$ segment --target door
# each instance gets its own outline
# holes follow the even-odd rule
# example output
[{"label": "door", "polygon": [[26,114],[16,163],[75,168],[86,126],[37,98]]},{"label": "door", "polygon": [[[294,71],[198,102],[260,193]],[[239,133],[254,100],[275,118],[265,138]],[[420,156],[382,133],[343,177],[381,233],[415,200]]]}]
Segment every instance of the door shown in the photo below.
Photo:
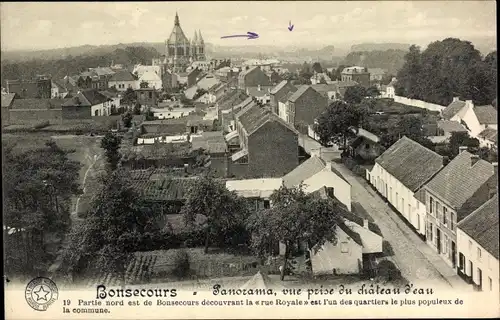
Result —
[{"label": "door", "polygon": [[437,241],[436,239],[437,245],[437,249],[439,254],[440,254],[442,250],[441,245],[441,230],[438,228],[436,228],[436,235]]},{"label": "door", "polygon": [[452,241],[451,256],[453,267],[454,269],[456,266],[456,245],[454,241]]}]

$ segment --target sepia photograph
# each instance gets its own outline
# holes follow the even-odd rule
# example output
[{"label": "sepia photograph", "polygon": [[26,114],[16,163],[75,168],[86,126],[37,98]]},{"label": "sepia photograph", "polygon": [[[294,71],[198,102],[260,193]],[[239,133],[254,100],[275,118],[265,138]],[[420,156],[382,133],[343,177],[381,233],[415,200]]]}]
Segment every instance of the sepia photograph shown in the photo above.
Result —
[{"label": "sepia photograph", "polygon": [[500,317],[497,104],[497,40],[496,1],[351,1],[1,2],[1,106],[4,292],[7,319],[316,318],[460,317]]}]

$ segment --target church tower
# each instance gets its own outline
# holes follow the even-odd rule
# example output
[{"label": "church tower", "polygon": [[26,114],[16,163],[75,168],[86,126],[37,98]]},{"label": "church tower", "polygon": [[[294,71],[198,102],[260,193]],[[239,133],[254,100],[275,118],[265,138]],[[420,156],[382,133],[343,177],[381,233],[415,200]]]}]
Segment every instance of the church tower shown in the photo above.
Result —
[{"label": "church tower", "polygon": [[170,35],[167,41],[166,47],[167,59],[168,63],[173,66],[174,72],[183,72],[189,64],[189,59],[191,55],[191,46],[190,42],[185,35],[180,25],[178,14],[176,13],[174,22],[174,26]]}]

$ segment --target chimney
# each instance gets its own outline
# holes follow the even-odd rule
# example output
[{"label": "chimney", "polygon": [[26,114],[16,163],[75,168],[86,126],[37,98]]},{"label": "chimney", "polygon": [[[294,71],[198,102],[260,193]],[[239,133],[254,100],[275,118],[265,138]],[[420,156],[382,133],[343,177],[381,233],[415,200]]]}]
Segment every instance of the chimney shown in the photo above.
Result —
[{"label": "chimney", "polygon": [[363,219],[363,227],[367,229],[369,229],[369,223],[368,219]]},{"label": "chimney", "polygon": [[258,91],[261,91],[261,85],[259,83],[258,87]]},{"label": "chimney", "polygon": [[450,161],[449,157],[448,156],[444,156],[442,157],[443,161],[443,166],[446,166]]},{"label": "chimney", "polygon": [[453,97],[453,101],[451,102],[456,102],[460,100],[459,97]]},{"label": "chimney", "polygon": [[479,160],[479,156],[477,155],[471,155],[471,166],[472,166]]},{"label": "chimney", "polygon": [[468,147],[466,146],[460,146],[459,149],[459,153],[460,155],[463,151],[467,151]]},{"label": "chimney", "polygon": [[474,104],[473,104],[472,100],[466,100],[465,102],[466,106],[468,106],[472,108],[474,108]]}]

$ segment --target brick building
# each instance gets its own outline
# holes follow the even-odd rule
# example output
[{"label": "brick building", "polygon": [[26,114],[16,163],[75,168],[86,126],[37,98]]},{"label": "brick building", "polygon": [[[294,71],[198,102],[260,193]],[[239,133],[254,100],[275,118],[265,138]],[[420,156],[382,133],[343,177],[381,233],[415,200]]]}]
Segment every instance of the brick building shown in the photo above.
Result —
[{"label": "brick building", "polygon": [[370,86],[370,74],[367,68],[363,67],[355,66],[351,67],[348,67],[343,69],[341,73],[341,81],[354,81],[358,82],[361,86],[368,87]]},{"label": "brick building", "polygon": [[260,67],[248,67],[250,68],[239,73],[238,78],[238,88],[244,90],[248,87],[267,86],[273,86],[269,78],[264,71],[261,70]]},{"label": "brick building", "polygon": [[306,85],[303,85],[289,97],[284,106],[279,112],[279,117],[286,121],[288,123],[292,125],[300,131],[307,130],[307,125],[313,125],[315,120],[321,113],[325,111],[328,105],[328,98],[318,92],[310,86]]},{"label": "brick building", "polygon": [[52,82],[50,78],[45,76],[38,76],[34,79],[28,80],[6,80],[7,92],[17,94],[19,98],[37,98],[50,99],[52,94],[51,87],[52,89]]}]

